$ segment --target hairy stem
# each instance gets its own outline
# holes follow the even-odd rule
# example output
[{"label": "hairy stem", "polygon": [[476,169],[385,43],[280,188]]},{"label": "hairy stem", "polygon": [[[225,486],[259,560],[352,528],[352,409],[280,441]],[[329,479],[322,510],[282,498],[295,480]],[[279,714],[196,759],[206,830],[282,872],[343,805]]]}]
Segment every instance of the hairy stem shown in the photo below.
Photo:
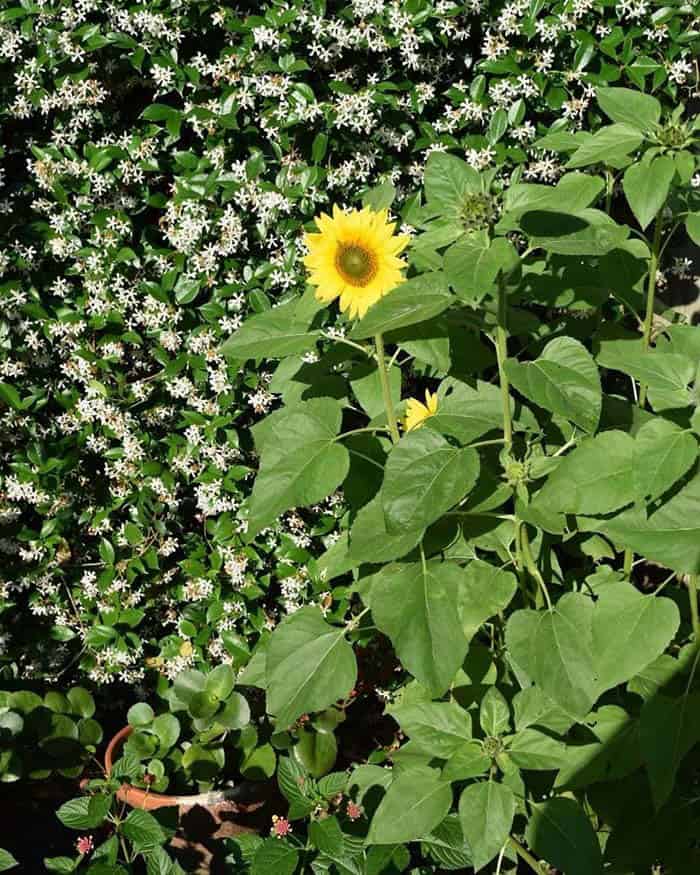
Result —
[{"label": "hairy stem", "polygon": [[552,610],[552,605],[546,585],[533,558],[530,546],[529,538],[527,532],[526,525],[522,525],[520,531],[522,556],[527,570],[538,584],[541,590],[548,609]]},{"label": "hairy stem", "polygon": [[[662,207],[657,214],[654,227],[654,233],[649,264],[645,315],[643,329],[643,348],[646,352],[650,346],[653,323],[656,283],[658,271],[662,226]],[[646,401],[647,389],[646,384],[640,384],[639,406],[644,407]]]},{"label": "hairy stem", "polygon": [[[663,206],[656,215],[654,227],[654,232],[648,271],[646,305],[643,327],[643,350],[648,351],[651,341],[655,301],[655,295],[661,245],[662,219]],[[624,555],[624,572],[626,580],[630,579],[634,555],[632,549],[626,548]],[[647,384],[640,383],[638,402],[639,408],[644,408],[646,402]]]},{"label": "hairy stem", "polygon": [[397,443],[400,438],[392,400],[388,375],[386,364],[383,338],[381,334],[376,334],[375,339],[377,361],[384,403],[387,417],[387,423],[393,443]]},{"label": "hairy stem", "polygon": [[634,555],[632,550],[630,548],[626,548],[624,552],[624,563],[623,570],[625,579],[629,580],[631,576]]},{"label": "hairy stem", "polygon": [[698,575],[688,575],[687,580],[689,599],[689,603],[693,633],[696,645],[700,644],[700,618],[698,608]]},{"label": "hairy stem", "polygon": [[503,278],[499,276],[497,323],[495,339],[499,379],[502,396],[503,412],[504,445],[509,454],[512,446],[512,426],[510,402],[510,392],[508,379],[505,370],[505,362],[507,358],[507,335],[506,331],[507,313],[505,284]]},{"label": "hairy stem", "polygon": [[538,875],[545,875],[545,872],[536,859],[519,841],[512,836],[510,836],[509,841],[519,857],[530,866],[531,869]]}]

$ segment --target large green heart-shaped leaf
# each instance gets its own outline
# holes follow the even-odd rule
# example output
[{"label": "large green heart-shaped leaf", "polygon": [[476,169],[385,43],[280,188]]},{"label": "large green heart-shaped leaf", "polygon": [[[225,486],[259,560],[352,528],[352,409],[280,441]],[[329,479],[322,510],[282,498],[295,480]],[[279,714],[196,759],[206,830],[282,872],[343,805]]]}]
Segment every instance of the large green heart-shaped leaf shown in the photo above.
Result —
[{"label": "large green heart-shaped leaf", "polygon": [[643,595],[630,584],[614,582],[598,588],[592,627],[592,643],[599,688],[602,692],[632,678],[662,653],[674,637],[680,622],[678,608],[672,600],[661,596]]},{"label": "large green heart-shaped leaf", "polygon": [[327,397],[301,403],[279,415],[270,416],[270,427],[255,434],[262,439],[260,469],[251,495],[247,539],[251,540],[261,529],[270,524],[283,512],[293,507],[312,505],[332,493],[344,479],[349,469],[349,455],[347,449],[335,439],[341,422],[342,411],[339,403]]},{"label": "large green heart-shaped leaf", "polygon": [[682,429],[671,421],[655,417],[642,425],[635,437],[636,450],[635,481],[635,490],[639,498],[650,501],[656,499],[687,473],[697,458],[698,454],[698,442],[692,433]]},{"label": "large green heart-shaped leaf", "polygon": [[668,501],[648,515],[644,507],[632,507],[609,519],[579,521],[580,525],[608,536],[619,545],[630,549],[677,572],[699,574],[700,570],[700,476],[696,475]]},{"label": "large green heart-shaped leaf", "polygon": [[370,603],[374,622],[390,639],[405,668],[436,696],[442,695],[450,685],[466,654],[467,642],[464,636],[458,610],[458,594],[464,572],[456,563],[434,560],[429,562],[387,566],[375,576],[370,595]]},{"label": "large green heart-shaped leaf", "polygon": [[503,421],[503,403],[500,391],[497,387],[478,380],[475,388],[461,382],[454,381],[448,394],[440,400],[437,413],[426,421],[426,427],[453,437],[463,444],[473,441],[492,430],[501,428]]},{"label": "large green heart-shaped leaf", "polygon": [[516,577],[511,573],[480,560],[474,560],[465,569],[459,586],[458,599],[459,612],[465,637],[470,640],[488,618],[503,610],[514,596],[517,586]]},{"label": "large green heart-shaped leaf", "polygon": [[350,561],[379,563],[401,558],[411,551],[420,541],[423,533],[421,529],[388,533],[381,495],[379,494],[359,510],[350,531],[348,557]]},{"label": "large green heart-shaped leaf", "polygon": [[601,514],[614,511],[635,500],[637,493],[635,473],[636,460],[634,439],[624,432],[612,430],[585,441],[565,457],[549,477],[533,505],[555,511],[576,514]]},{"label": "large green heart-shaped leaf", "polygon": [[385,478],[381,493],[387,529],[390,533],[424,529],[453,507],[469,492],[476,482],[479,474],[479,456],[475,449],[454,447],[441,435],[431,429],[421,428],[407,433],[390,452],[385,469]]},{"label": "large green heart-shaped leaf", "polygon": [[286,728],[304,713],[321,710],[347,695],[354,685],[357,674],[356,660],[351,646],[345,639],[345,629],[330,626],[317,608],[308,606],[301,609],[284,619],[272,634],[266,656],[267,706],[269,713],[275,716],[278,728]]},{"label": "large green heart-shaped leaf", "polygon": [[568,593],[559,600],[551,611],[519,610],[512,614],[506,626],[506,644],[516,663],[542,690],[551,699],[575,719],[581,719],[587,714],[596,698],[598,688],[592,644],[593,602],[581,593]]},{"label": "large green heart-shaped leaf", "polygon": [[538,359],[532,362],[520,363],[511,359],[506,362],[506,370],[509,378],[516,389],[536,404],[553,413],[565,417],[590,433],[594,432],[599,422],[602,400],[600,380],[598,369],[591,355],[579,341],[568,337],[561,337],[549,342]]},{"label": "large green heart-shaped leaf", "polygon": [[603,869],[601,849],[595,832],[587,815],[575,800],[568,798],[554,798],[533,806],[526,833],[528,844],[535,853],[568,875],[602,875]]}]

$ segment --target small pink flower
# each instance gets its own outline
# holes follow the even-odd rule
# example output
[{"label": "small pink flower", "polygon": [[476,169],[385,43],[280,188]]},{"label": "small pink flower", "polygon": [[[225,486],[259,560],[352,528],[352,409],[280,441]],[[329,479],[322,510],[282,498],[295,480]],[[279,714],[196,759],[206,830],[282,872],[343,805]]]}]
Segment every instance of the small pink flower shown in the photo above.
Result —
[{"label": "small pink flower", "polygon": [[361,807],[352,801],[348,801],[346,808],[346,812],[348,817],[353,821],[359,819],[362,815],[362,811]]},{"label": "small pink flower", "polygon": [[292,832],[292,828],[290,822],[285,818],[274,815],[272,817],[272,822],[271,835],[280,838],[286,837],[288,835]]},{"label": "small pink flower", "polygon": [[91,835],[78,838],[76,844],[76,849],[80,855],[84,855],[88,854],[94,849],[94,844],[92,835]]}]

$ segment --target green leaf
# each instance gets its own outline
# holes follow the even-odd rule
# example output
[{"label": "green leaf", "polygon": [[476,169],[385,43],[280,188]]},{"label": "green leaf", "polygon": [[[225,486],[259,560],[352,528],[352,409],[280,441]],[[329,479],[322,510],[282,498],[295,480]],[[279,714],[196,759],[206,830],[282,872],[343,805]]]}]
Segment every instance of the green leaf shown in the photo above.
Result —
[{"label": "green leaf", "polygon": [[196,694],[200,693],[204,690],[206,682],[206,676],[197,670],[187,669],[175,677],[173,684],[175,693],[178,699],[187,704],[193,699]]},{"label": "green leaf", "polygon": [[686,407],[693,403],[693,397],[687,388],[689,383],[694,379],[697,365],[688,355],[655,350],[645,352],[636,341],[621,340],[603,343],[597,358],[599,365],[621,371],[648,385],[648,398],[655,411],[660,412],[671,409]]},{"label": "green leaf", "polygon": [[277,875],[293,875],[296,869],[298,860],[298,851],[286,841],[271,837],[264,840],[263,844],[257,849],[253,858],[251,868],[251,875],[269,875],[273,872]]},{"label": "green leaf", "polygon": [[484,753],[482,745],[479,741],[472,740],[462,745],[454,751],[443,768],[442,773],[443,779],[451,782],[465,780],[485,774],[489,769],[492,763],[491,758]]},{"label": "green leaf", "polygon": [[250,721],[250,709],[247,701],[240,693],[234,692],[229,697],[225,704],[224,709],[216,714],[216,722],[227,729],[232,730],[238,730],[247,725]]},{"label": "green leaf", "polygon": [[384,483],[381,494],[388,532],[400,532],[424,529],[453,507],[469,492],[476,482],[479,474],[479,455],[474,449],[454,447],[443,437],[433,430],[422,428],[407,433],[392,449],[386,463]]},{"label": "green leaf", "polygon": [[480,174],[463,160],[457,157],[444,152],[434,152],[429,157],[426,163],[424,182],[426,198],[431,207],[435,207],[452,216],[457,216],[467,194],[474,194],[482,191],[482,184]]},{"label": "green leaf", "polygon": [[508,786],[490,780],[468,785],[462,793],[459,802],[459,814],[464,835],[471,850],[473,866],[476,873],[498,855],[508,839],[515,814],[515,798],[512,791]]},{"label": "green leaf", "polygon": [[534,728],[525,728],[517,733],[510,742],[508,748],[508,756],[519,768],[533,770],[549,770],[558,769],[564,764],[566,757],[566,744]]},{"label": "green leaf", "polygon": [[427,854],[439,863],[448,871],[465,871],[471,868],[472,861],[470,849],[464,838],[458,815],[449,815],[430,834],[422,839],[421,846],[422,852]]},{"label": "green leaf", "polygon": [[430,833],[446,817],[452,802],[452,794],[450,784],[443,781],[437,772],[428,768],[417,768],[402,773],[393,780],[373,816],[367,840],[371,844],[398,844],[407,843]]},{"label": "green leaf", "polygon": [[470,714],[454,701],[452,702],[426,702],[393,706],[386,710],[399,724],[403,732],[411,739],[412,747],[415,751],[446,760],[472,738],[471,719]]},{"label": "green leaf", "polygon": [[672,600],[661,596],[643,595],[631,585],[617,582],[598,587],[592,627],[592,642],[599,688],[602,692],[628,680],[640,672],[661,654],[672,640],[680,624],[678,608]]},{"label": "green leaf", "polygon": [[163,848],[156,847],[144,854],[146,862],[146,875],[176,875],[178,870],[174,862]]},{"label": "green leaf", "polygon": [[349,558],[357,562],[367,562],[378,563],[400,558],[410,552],[421,540],[423,532],[419,530],[392,533],[388,533],[381,494],[379,494],[358,512],[350,532]]},{"label": "green leaf", "polygon": [[153,721],[151,728],[158,738],[160,743],[160,748],[159,753],[162,755],[176,744],[180,734],[180,724],[176,716],[172,714],[163,714],[157,716]]},{"label": "green leaf", "polygon": [[495,567],[481,560],[473,560],[464,570],[458,593],[458,609],[465,637],[469,642],[488,618],[504,610],[514,596],[517,586],[517,580],[512,573]]},{"label": "green leaf", "polygon": [[91,694],[83,688],[79,687],[73,687],[67,693],[67,697],[72,709],[71,713],[79,715],[84,718],[91,718],[95,712],[95,703]]},{"label": "green leaf", "polygon": [[18,861],[13,856],[9,851],[0,848],[0,871],[7,871],[19,865]]},{"label": "green leaf", "polygon": [[433,560],[429,562],[386,566],[375,576],[370,595],[370,603],[374,622],[391,640],[395,650],[405,668],[436,696],[442,695],[449,686],[464,658],[468,647],[456,605],[463,572],[456,563]]},{"label": "green leaf", "polygon": [[464,383],[454,381],[445,397],[440,399],[437,413],[426,421],[425,427],[453,437],[463,444],[470,443],[488,432],[502,427],[503,419],[503,404],[500,390],[495,386],[478,380],[475,389]]},{"label": "green leaf", "polygon": [[267,711],[275,717],[278,728],[286,728],[304,713],[321,710],[347,695],[354,686],[357,674],[357,666],[352,648],[344,638],[345,629],[329,626],[317,608],[308,606],[301,609],[284,619],[272,634],[267,652],[266,672],[267,678]]},{"label": "green leaf", "polygon": [[624,432],[611,430],[584,441],[563,459],[550,476],[536,498],[534,505],[554,511],[576,514],[603,514],[616,510],[637,498],[635,470],[637,461],[635,453],[636,447],[634,439]]},{"label": "green leaf", "polygon": [[540,804],[534,804],[526,832],[527,842],[536,855],[544,859],[568,875],[602,875],[603,871],[602,856],[598,840],[588,817],[577,802],[569,798],[552,798]]},{"label": "green leaf", "polygon": [[[69,857],[61,856],[52,858],[44,858],[43,862],[46,870],[50,872],[65,873],[71,873],[75,871],[77,864],[75,859]],[[9,853],[0,849],[0,871],[4,871],[18,864],[16,861],[10,865],[3,866],[4,855],[7,854],[9,858],[14,859]]]},{"label": "green leaf", "polygon": [[248,540],[290,508],[315,504],[333,492],[346,476],[349,466],[349,455],[346,447],[335,440],[340,427],[342,412],[338,402],[329,398],[319,398],[303,402],[290,409],[284,417],[276,417],[262,448],[259,472],[251,495],[248,531],[246,536]]},{"label": "green leaf", "polygon": [[489,292],[493,290],[496,279],[499,273],[507,274],[514,270],[520,262],[517,252],[510,241],[502,237],[490,240],[486,231],[472,233],[463,237],[451,246],[445,253],[445,274],[459,299],[469,302],[478,302]]},{"label": "green leaf", "polygon": [[307,772],[315,778],[320,778],[329,772],[333,767],[336,761],[338,750],[338,746],[334,733],[326,730],[319,730],[313,731],[303,727],[299,732],[298,743],[292,748],[292,754],[303,766]]},{"label": "green leaf", "polygon": [[[349,381],[355,396],[366,413],[371,418],[384,414],[385,408],[379,370],[375,363],[363,363],[352,369]],[[401,395],[401,370],[397,367],[391,367],[388,371],[390,390],[393,404],[398,405]]]},{"label": "green leaf", "polygon": [[599,373],[592,356],[580,342],[570,337],[560,337],[549,342],[538,359],[532,362],[521,364],[512,359],[506,361],[506,371],[513,385],[527,398],[550,412],[563,416],[590,433],[595,432],[600,418],[602,397]]},{"label": "green leaf", "polygon": [[648,515],[644,507],[632,507],[607,520],[586,520],[586,527],[606,535],[616,543],[677,572],[700,574],[700,476],[697,475],[668,501]]},{"label": "green leaf", "polygon": [[482,729],[488,736],[499,736],[508,730],[510,723],[510,710],[507,701],[496,687],[492,686],[488,689],[481,702],[479,712],[479,721]]},{"label": "green leaf", "polygon": [[154,717],[153,709],[146,702],[140,702],[130,707],[127,713],[127,721],[131,726],[136,727],[146,726],[150,724]]},{"label": "green leaf", "polygon": [[626,169],[623,179],[623,189],[629,205],[643,231],[646,228],[665,204],[675,172],[675,163],[668,155],[655,158],[650,162],[632,164]]},{"label": "green leaf", "polygon": [[694,243],[700,245],[700,212],[692,212],[686,218],[685,225],[687,233]]},{"label": "green leaf", "polygon": [[656,499],[688,472],[698,456],[698,442],[691,432],[682,429],[674,423],[656,416],[642,425],[635,436],[636,451],[636,464],[634,470],[635,491],[638,497],[650,501]]},{"label": "green leaf", "polygon": [[593,602],[581,593],[566,593],[550,611],[519,610],[512,614],[506,625],[506,644],[514,660],[541,689],[550,698],[574,719],[581,719],[587,714],[596,698],[598,689],[592,645]]},{"label": "green leaf", "polygon": [[384,333],[428,320],[441,313],[456,301],[454,296],[449,292],[444,274],[440,272],[423,274],[406,281],[375,303],[355,326],[349,336],[355,340],[371,337],[379,333]]},{"label": "green leaf", "polygon": [[627,239],[630,230],[625,226],[619,225],[605,213],[596,209],[585,209],[577,212],[563,211],[537,211],[525,213],[520,221],[520,228],[529,238],[530,247],[541,248],[550,253],[575,256],[594,255],[602,255],[619,246]]},{"label": "green leaf", "polygon": [[235,676],[233,670],[230,665],[224,663],[213,668],[206,678],[205,690],[206,694],[213,696],[222,701],[228,698],[233,690],[235,680]]},{"label": "green leaf", "polygon": [[626,123],[616,123],[601,129],[576,150],[566,165],[567,168],[574,168],[583,167],[598,163],[610,164],[624,158],[640,146],[644,138],[637,127]]},{"label": "green leaf", "polygon": [[300,298],[251,316],[242,325],[221,347],[221,353],[227,357],[242,360],[264,358],[281,358],[306,352],[314,348],[321,332],[308,329],[309,319],[300,317],[298,313]]},{"label": "green leaf", "polygon": [[649,132],[658,124],[661,114],[661,105],[657,99],[651,96],[632,89],[622,88],[602,87],[597,90],[597,97],[600,107],[613,122],[624,124],[643,132]]},{"label": "green leaf", "polygon": [[111,806],[112,795],[99,795],[75,798],[61,805],[56,814],[59,820],[66,826],[72,829],[83,830],[95,828],[102,824]]},{"label": "green leaf", "polygon": [[382,183],[366,191],[362,197],[362,203],[364,207],[368,206],[375,212],[390,208],[396,196],[396,190],[391,181],[387,179]]},{"label": "green leaf", "polygon": [[166,834],[157,819],[147,811],[139,809],[133,809],[122,823],[123,834],[132,842],[136,851],[140,853],[151,851],[156,847],[162,845],[167,838]]},{"label": "green leaf", "polygon": [[670,798],[682,760],[688,752],[700,739],[700,694],[685,695],[675,700],[664,695],[658,694],[644,704],[640,718],[640,744],[648,775],[654,804],[657,810]]}]

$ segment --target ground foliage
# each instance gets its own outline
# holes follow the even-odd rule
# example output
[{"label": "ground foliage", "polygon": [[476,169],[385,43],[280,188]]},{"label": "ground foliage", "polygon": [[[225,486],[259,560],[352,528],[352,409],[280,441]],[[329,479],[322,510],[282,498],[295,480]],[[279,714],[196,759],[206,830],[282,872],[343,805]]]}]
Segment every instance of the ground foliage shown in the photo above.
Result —
[{"label": "ground foliage", "polygon": [[[62,824],[83,832],[75,854],[45,861],[51,872],[179,872],[166,847],[175,827],[166,815],[123,811],[113,798],[121,779],[155,790],[210,789],[230,779],[276,780],[290,808],[277,810],[271,834],[227,842],[230,872],[422,873],[463,870],[583,873],[689,872],[699,863],[697,577],[700,572],[697,378],[700,334],[655,293],[697,284],[687,246],[700,240],[696,104],[697,9],[688,4],[572,2],[294,2],[219,6],[204,0],[139,4],[24,0],[0,5],[2,80],[1,416],[0,777],[7,782],[79,778],[111,729],[129,722],[133,731],[110,778],[97,775],[57,812]],[[410,239],[407,281],[353,321],[319,302],[305,280],[303,234],[332,205],[389,209]],[[417,429],[395,433],[408,399],[427,391],[437,394],[437,410]],[[0,871],[15,864],[0,850]]]}]

